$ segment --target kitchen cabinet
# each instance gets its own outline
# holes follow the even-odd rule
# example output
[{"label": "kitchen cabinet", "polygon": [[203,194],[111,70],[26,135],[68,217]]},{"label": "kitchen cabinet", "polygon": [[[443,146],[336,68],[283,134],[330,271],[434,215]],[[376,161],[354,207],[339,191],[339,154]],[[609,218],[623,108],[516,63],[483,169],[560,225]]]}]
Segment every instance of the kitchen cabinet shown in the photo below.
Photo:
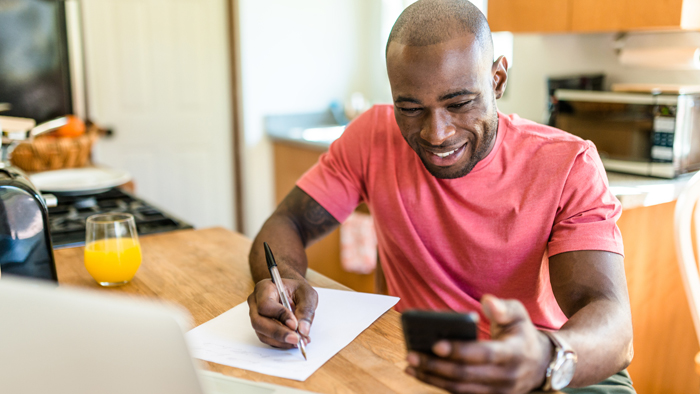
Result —
[{"label": "kitchen cabinet", "polygon": [[569,4],[570,0],[488,0],[488,21],[492,31],[531,32],[558,32],[567,31],[569,26]]},{"label": "kitchen cabinet", "polygon": [[492,31],[506,31],[526,33],[573,32],[604,32],[638,30],[700,30],[700,1],[696,0],[532,0],[490,0],[488,6],[488,18]]},{"label": "kitchen cabinet", "polygon": [[700,350],[675,253],[673,227],[675,201],[662,204],[624,210],[618,224],[622,234],[625,250],[625,269],[630,299],[634,334],[634,358],[628,369],[635,388],[639,394],[672,394],[697,393],[700,389],[700,377],[695,371],[694,357]]},{"label": "kitchen cabinet", "polygon": [[626,0],[570,0],[571,4],[571,12],[570,25],[566,28],[571,31],[580,32],[611,31],[616,31],[625,30],[625,17]]}]

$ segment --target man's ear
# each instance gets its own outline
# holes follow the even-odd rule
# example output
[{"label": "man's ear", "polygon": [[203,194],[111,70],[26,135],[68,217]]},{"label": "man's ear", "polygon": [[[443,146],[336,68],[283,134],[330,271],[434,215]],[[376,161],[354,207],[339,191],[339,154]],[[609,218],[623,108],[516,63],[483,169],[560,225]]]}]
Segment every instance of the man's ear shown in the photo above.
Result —
[{"label": "man's ear", "polygon": [[492,73],[494,94],[496,99],[500,99],[505,91],[506,87],[507,79],[508,62],[505,56],[501,56],[492,64]]}]

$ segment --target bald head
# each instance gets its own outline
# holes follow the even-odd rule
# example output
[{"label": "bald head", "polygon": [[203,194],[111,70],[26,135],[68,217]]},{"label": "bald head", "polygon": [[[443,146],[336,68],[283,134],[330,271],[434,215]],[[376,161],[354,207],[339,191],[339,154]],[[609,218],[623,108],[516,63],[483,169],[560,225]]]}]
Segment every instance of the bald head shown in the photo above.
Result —
[{"label": "bald head", "polygon": [[390,44],[394,42],[409,46],[425,46],[432,45],[468,35],[472,35],[482,51],[483,58],[493,62],[493,46],[490,29],[486,18],[477,7],[467,0],[419,0],[405,9],[394,24],[387,43],[387,53]]}]

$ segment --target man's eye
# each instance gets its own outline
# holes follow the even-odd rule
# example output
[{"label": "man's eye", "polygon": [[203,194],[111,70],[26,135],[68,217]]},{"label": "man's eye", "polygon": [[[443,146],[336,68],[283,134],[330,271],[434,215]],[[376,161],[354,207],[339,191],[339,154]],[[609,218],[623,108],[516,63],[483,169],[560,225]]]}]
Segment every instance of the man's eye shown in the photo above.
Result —
[{"label": "man's eye", "polygon": [[422,108],[400,108],[401,112],[402,112],[405,114],[410,115],[418,113],[421,109]]},{"label": "man's eye", "polygon": [[448,107],[454,109],[459,109],[472,102],[472,100],[467,101],[449,105],[451,106]]}]

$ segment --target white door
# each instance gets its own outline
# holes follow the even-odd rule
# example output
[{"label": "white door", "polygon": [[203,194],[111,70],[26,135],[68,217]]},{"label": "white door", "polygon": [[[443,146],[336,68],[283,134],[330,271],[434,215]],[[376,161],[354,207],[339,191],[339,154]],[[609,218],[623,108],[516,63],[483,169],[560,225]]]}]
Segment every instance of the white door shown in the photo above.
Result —
[{"label": "white door", "polygon": [[137,195],[198,227],[223,226],[232,229],[234,221],[231,98],[231,76],[226,0],[82,0],[84,42],[89,110],[92,118],[101,125],[113,128],[115,136],[103,139],[96,145],[94,157],[97,163],[128,170],[134,177]]}]

